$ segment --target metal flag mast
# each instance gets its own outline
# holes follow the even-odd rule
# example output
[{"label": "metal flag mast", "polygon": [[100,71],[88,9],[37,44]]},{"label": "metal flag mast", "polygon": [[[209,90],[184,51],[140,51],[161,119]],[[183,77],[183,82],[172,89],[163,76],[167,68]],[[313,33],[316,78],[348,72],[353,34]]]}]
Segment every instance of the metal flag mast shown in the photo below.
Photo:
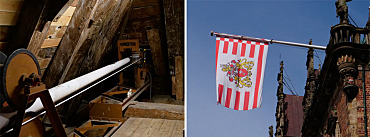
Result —
[{"label": "metal flag mast", "polygon": [[267,39],[263,39],[250,37],[244,36],[233,35],[224,33],[219,33],[211,31],[211,36],[221,36],[230,37],[238,39],[247,40],[260,41],[274,43],[287,45],[300,47],[311,48],[322,50],[324,50],[327,48],[323,46],[313,45],[299,43],[289,42],[276,40],[270,39],[272,40]]}]

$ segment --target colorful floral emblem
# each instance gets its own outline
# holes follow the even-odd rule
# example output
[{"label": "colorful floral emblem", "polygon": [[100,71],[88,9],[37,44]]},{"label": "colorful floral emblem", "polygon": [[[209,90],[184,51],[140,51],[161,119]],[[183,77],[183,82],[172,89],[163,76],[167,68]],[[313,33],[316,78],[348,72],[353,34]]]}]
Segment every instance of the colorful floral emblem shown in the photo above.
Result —
[{"label": "colorful floral emblem", "polygon": [[227,76],[229,77],[229,81],[232,82],[234,82],[240,88],[247,87],[251,87],[252,83],[251,78],[250,78],[252,75],[251,71],[254,65],[254,62],[252,61],[247,61],[247,59],[241,59],[239,60],[233,60],[230,62],[226,64],[221,64],[222,71],[227,72]]}]

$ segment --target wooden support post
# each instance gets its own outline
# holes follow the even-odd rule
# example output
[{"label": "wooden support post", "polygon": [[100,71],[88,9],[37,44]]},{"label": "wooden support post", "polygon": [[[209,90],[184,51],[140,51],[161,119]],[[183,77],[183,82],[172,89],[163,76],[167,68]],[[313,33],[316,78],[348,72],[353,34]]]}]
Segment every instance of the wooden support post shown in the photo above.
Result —
[{"label": "wooden support post", "polygon": [[184,81],[184,67],[183,56],[175,56],[175,73],[176,85],[175,83],[176,89],[175,87],[176,91],[176,99],[179,100],[184,100],[184,83],[183,85]]},{"label": "wooden support post", "polygon": [[183,32],[184,24],[184,1],[182,0],[163,0],[164,13],[165,17],[166,29],[166,34],[168,51],[169,67],[171,72],[174,72],[172,78],[172,94],[175,95],[177,100],[183,100],[184,90],[184,82],[183,78],[184,73],[183,69],[184,69],[183,61],[184,49],[184,30]]},{"label": "wooden support post", "polygon": [[35,100],[38,98],[42,99],[41,100],[47,115],[49,118],[54,130],[55,134],[59,137],[67,137],[66,133],[62,124],[59,116],[56,110],[53,102],[50,95],[48,90],[44,90],[42,91],[30,94],[25,94],[22,99],[24,101],[22,105],[17,108],[16,120],[15,124],[14,129],[12,132],[12,136],[19,136],[20,130],[21,132],[22,124],[23,120],[27,104],[28,104],[29,100]]}]

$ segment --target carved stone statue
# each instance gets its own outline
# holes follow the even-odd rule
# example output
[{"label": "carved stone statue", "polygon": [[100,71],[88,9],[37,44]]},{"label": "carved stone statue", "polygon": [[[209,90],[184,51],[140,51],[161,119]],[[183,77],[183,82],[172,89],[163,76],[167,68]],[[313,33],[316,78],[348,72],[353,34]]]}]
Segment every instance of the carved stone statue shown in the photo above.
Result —
[{"label": "carved stone statue", "polygon": [[351,0],[338,0],[335,2],[337,15],[336,17],[340,17],[340,24],[347,24],[349,23],[348,16],[348,8],[346,4],[346,2],[353,1]]}]

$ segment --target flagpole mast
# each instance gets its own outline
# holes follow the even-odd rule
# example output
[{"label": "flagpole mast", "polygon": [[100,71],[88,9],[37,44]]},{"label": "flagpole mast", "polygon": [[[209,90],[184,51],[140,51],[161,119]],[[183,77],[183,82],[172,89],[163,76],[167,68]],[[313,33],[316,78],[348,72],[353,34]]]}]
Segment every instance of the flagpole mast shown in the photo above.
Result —
[{"label": "flagpole mast", "polygon": [[267,39],[263,39],[250,37],[234,35],[223,33],[219,33],[211,31],[211,36],[223,36],[230,37],[238,39],[249,40],[258,41],[274,43],[287,45],[294,46],[309,48],[320,49],[320,50],[324,50],[327,48],[323,46],[314,45],[304,44],[300,43],[290,42],[276,40],[270,39],[272,40]]}]

